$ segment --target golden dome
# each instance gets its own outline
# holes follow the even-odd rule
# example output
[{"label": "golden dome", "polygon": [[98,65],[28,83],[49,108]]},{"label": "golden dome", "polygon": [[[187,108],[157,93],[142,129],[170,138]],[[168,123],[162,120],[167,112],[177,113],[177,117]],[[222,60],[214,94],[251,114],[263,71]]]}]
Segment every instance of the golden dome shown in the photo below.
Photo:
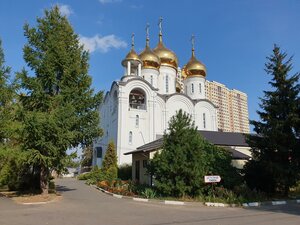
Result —
[{"label": "golden dome", "polygon": [[149,38],[147,33],[146,45],[145,49],[140,53],[139,58],[142,60],[143,64],[143,68],[147,68],[156,69],[158,70],[160,66],[160,58],[150,49],[149,44]]},{"label": "golden dome", "polygon": [[183,73],[182,73],[184,77],[195,76],[201,76],[205,77],[206,75],[206,68],[204,64],[198,60],[196,59],[194,51],[194,34],[192,37],[192,55],[189,61],[183,68]]},{"label": "golden dome", "polygon": [[134,47],[134,33],[132,36],[132,44],[130,52],[126,55],[125,59],[122,60],[122,64],[125,68],[127,66],[127,62],[130,61],[131,61],[134,66],[136,66],[140,63],[142,63],[142,62],[139,57],[137,53],[135,52]]},{"label": "golden dome", "polygon": [[161,64],[162,65],[169,66],[177,70],[178,64],[178,60],[176,54],[172,51],[166,48],[163,44],[162,40],[162,36],[163,35],[159,34],[159,42],[156,48],[154,48],[153,52],[160,58]]}]

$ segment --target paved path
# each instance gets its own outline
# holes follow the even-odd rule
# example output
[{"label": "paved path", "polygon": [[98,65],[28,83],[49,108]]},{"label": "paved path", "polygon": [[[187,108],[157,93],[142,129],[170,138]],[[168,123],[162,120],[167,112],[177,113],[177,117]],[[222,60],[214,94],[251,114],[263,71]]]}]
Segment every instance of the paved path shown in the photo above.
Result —
[{"label": "paved path", "polygon": [[253,209],[231,208],[217,208],[201,206],[197,207],[193,206],[177,206],[149,203],[136,202],[128,199],[118,199],[100,192],[95,189],[84,184],[83,182],[68,178],[57,180],[56,183],[63,196],[63,200],[43,205],[22,205],[16,204],[8,199],[0,197],[0,225],[169,225],[173,224],[180,225],[196,225],[200,224],[215,225],[248,225],[253,224],[257,225],[261,224],[266,225],[270,224],[275,225],[283,224],[292,225],[300,225],[300,205],[295,205],[261,207]]}]

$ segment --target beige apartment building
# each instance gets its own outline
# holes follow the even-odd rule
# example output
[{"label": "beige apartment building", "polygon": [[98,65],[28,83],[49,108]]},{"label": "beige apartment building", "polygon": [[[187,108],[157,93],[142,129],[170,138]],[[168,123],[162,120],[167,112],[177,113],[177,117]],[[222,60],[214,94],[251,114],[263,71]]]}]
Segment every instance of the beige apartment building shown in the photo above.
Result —
[{"label": "beige apartment building", "polygon": [[205,86],[206,86],[205,90],[206,98],[213,102],[218,108],[217,112],[218,116],[218,127],[219,131],[229,132],[250,133],[249,122],[248,108],[247,99],[247,95],[240,91],[234,89],[230,90],[224,85],[220,83],[213,81],[206,81]]}]

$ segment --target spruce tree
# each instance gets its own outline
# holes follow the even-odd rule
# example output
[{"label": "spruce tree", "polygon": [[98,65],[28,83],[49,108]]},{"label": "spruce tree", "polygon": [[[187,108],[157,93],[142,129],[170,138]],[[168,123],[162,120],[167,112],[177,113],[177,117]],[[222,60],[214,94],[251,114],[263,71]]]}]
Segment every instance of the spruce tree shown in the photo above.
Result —
[{"label": "spruce tree", "polygon": [[205,186],[204,181],[204,176],[212,173],[214,174],[221,175],[222,179],[226,181],[225,185],[232,185],[228,181],[237,176],[234,169],[231,165],[231,158],[228,152],[209,143],[200,135],[190,116],[181,110],[180,110],[170,119],[168,130],[164,135],[163,147],[161,151],[156,153],[150,163],[149,170],[150,174],[155,178],[155,186],[162,195],[181,197],[186,195],[191,196],[196,196],[204,193]]},{"label": "spruce tree", "polygon": [[117,177],[118,168],[117,161],[117,156],[114,143],[113,141],[110,141],[107,148],[102,164],[102,169],[103,173],[107,176],[107,179],[112,180],[116,179]]},{"label": "spruce tree", "polygon": [[36,27],[31,27],[26,23],[23,30],[28,42],[23,48],[25,61],[33,74],[24,70],[18,74],[21,90],[24,92],[19,96],[23,107],[20,113],[22,122],[24,125],[22,132],[22,149],[28,153],[28,162],[31,164],[32,170],[39,175],[41,193],[48,193],[48,180],[51,169],[59,172],[64,169],[64,164],[67,148],[74,147],[81,145],[86,146],[90,144],[94,138],[101,135],[101,131],[98,126],[99,122],[99,115],[97,110],[102,98],[102,92],[94,94],[94,90],[91,87],[92,80],[88,73],[88,54],[79,43],[79,38],[68,21],[66,17],[59,12],[59,8],[56,6],[49,10],[45,10],[44,16],[37,19]]},{"label": "spruce tree", "polygon": [[11,129],[10,129],[13,118],[12,117],[13,106],[14,88],[9,79],[10,79],[10,72],[11,68],[7,66],[5,66],[5,62],[4,53],[2,47],[2,42],[0,38],[0,127],[1,125],[0,134],[0,145],[7,141],[11,136]]},{"label": "spruce tree", "polygon": [[261,98],[260,106],[261,110],[257,112],[260,118],[260,121],[251,121],[251,124],[254,125],[254,131],[258,134],[255,136],[250,136],[248,142],[252,149],[253,156],[253,160],[248,163],[246,167],[246,179],[250,187],[262,190],[270,193],[278,191],[287,195],[290,187],[300,178],[300,156],[299,133],[299,121],[300,117],[299,110],[299,93],[300,89],[299,82],[299,72],[291,76],[289,74],[292,68],[292,58],[287,58],[287,53],[280,51],[279,47],[275,45],[271,56],[267,57],[267,61],[265,68],[266,73],[271,76],[270,84],[272,89],[268,91],[264,91],[264,98]]}]

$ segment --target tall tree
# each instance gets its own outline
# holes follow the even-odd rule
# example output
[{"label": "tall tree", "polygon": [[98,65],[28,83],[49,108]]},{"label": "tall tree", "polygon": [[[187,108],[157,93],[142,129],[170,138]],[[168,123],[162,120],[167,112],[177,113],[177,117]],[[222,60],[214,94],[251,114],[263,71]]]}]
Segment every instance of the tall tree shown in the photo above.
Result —
[{"label": "tall tree", "polygon": [[88,74],[88,54],[79,43],[79,38],[65,16],[60,13],[59,8],[56,6],[49,10],[45,10],[44,17],[38,18],[36,27],[31,27],[26,23],[24,27],[24,33],[28,42],[24,47],[24,59],[31,70],[34,74],[30,75],[24,70],[18,74],[21,87],[26,92],[20,95],[20,100],[23,106],[21,114],[24,127],[22,134],[22,147],[28,154],[28,160],[31,164],[34,171],[40,175],[40,187],[43,193],[48,193],[48,179],[51,170],[62,171],[64,166],[64,159],[68,148],[76,146],[80,144],[85,145],[91,144],[93,138],[101,136],[102,132],[98,126],[99,122],[99,116],[97,109],[102,99],[102,92],[94,94],[94,90],[91,87],[91,78]]},{"label": "tall tree", "polygon": [[190,116],[181,110],[180,110],[170,119],[168,131],[164,135],[163,149],[160,153],[156,153],[150,164],[149,172],[155,177],[155,187],[163,194],[169,196],[196,196],[200,194],[204,194],[205,185],[204,182],[204,176],[212,173],[217,174],[222,176],[225,182],[223,184],[227,186],[230,185],[230,180],[236,176],[235,170],[231,165],[231,157],[227,151],[221,148],[216,147],[205,140],[199,133]]},{"label": "tall tree", "polygon": [[[261,102],[260,106],[262,110],[257,112],[260,118],[260,121],[250,121],[254,126],[254,131],[259,135],[255,136],[250,136],[248,141],[251,146],[254,160],[250,161],[246,168],[246,180],[250,186],[269,192],[279,191],[287,195],[290,187],[300,178],[300,163],[299,126],[299,122],[300,118],[299,109],[299,94],[300,90],[299,79],[299,72],[291,76],[289,74],[292,68],[292,57],[288,58],[286,53],[281,51],[279,47],[275,45],[271,56],[267,57],[267,61],[265,68],[266,73],[272,77],[269,83],[272,89],[268,91],[264,91],[264,98],[261,98]],[[258,170],[264,170],[259,173]]]},{"label": "tall tree", "polygon": [[102,166],[102,170],[107,177],[107,179],[108,179],[112,180],[117,178],[118,167],[117,164],[117,156],[115,146],[113,141],[111,140],[108,145],[103,161]]},{"label": "tall tree", "polygon": [[81,166],[84,167],[90,167],[92,166],[93,154],[93,149],[92,145],[90,145],[83,148],[81,163]]},{"label": "tall tree", "polygon": [[2,144],[11,136],[10,127],[12,120],[12,115],[11,110],[12,112],[13,102],[14,90],[13,86],[10,82],[9,77],[10,79],[10,72],[11,68],[7,66],[5,66],[5,62],[4,53],[2,47],[2,42],[0,38],[0,122],[1,126],[0,133],[0,145],[2,142]]}]

